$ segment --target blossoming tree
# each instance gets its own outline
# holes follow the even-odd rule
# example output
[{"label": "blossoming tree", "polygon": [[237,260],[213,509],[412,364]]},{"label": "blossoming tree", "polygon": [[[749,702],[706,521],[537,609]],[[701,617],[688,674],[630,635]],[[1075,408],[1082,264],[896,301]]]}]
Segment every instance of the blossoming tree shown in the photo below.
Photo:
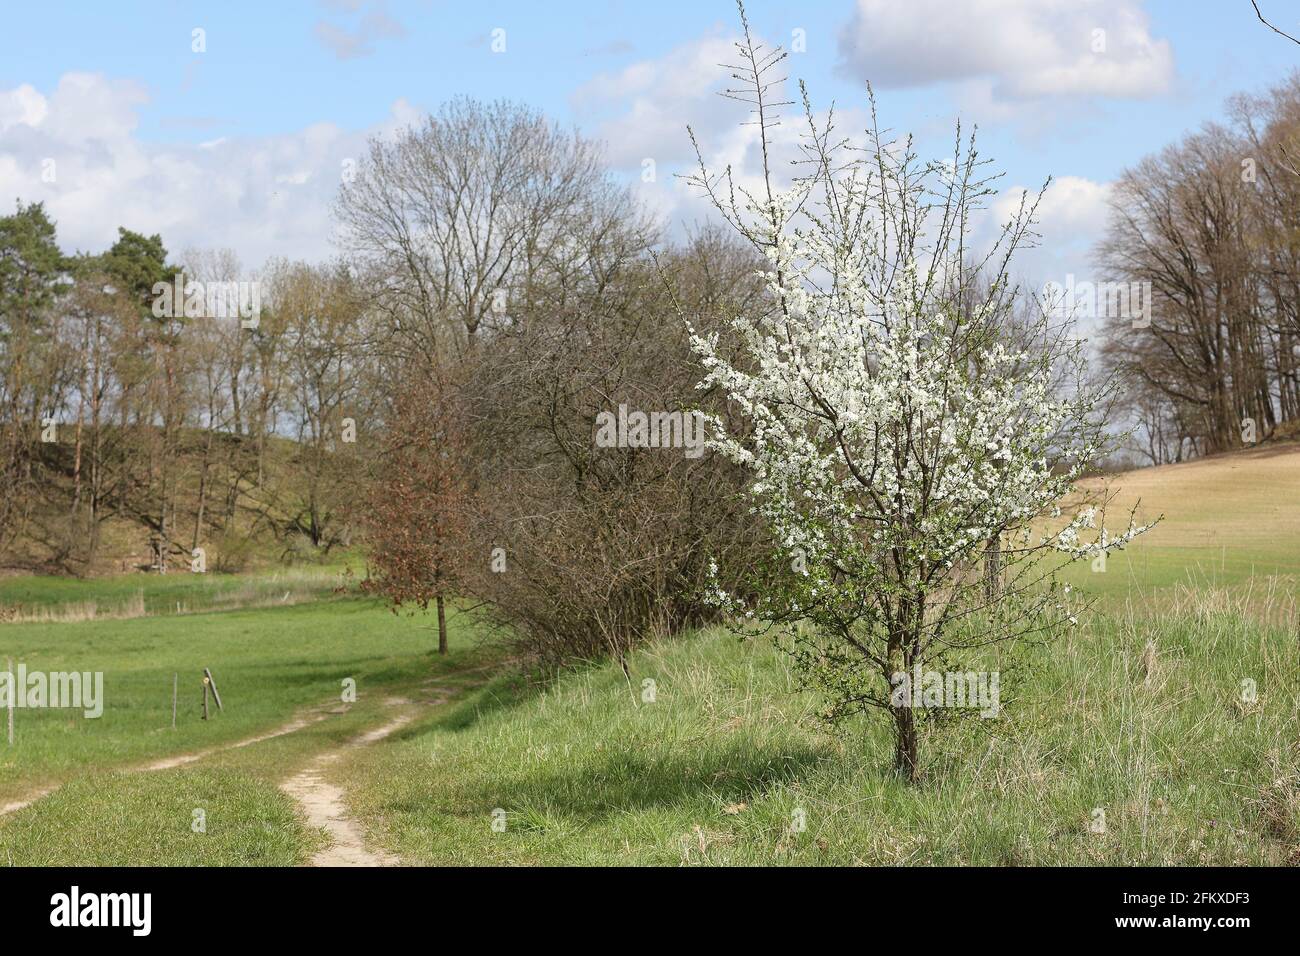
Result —
[{"label": "blossoming tree", "polygon": [[[749,494],[772,535],[773,561],[749,601],[718,591],[716,599],[752,620],[780,624],[781,641],[809,683],[826,693],[832,720],[873,707],[889,712],[896,732],[895,768],[910,780],[918,775],[917,711],[890,693],[894,675],[956,662],[974,649],[997,641],[1044,638],[1076,622],[1068,589],[1056,576],[1065,562],[1102,556],[1143,532],[1129,512],[1127,527],[1113,534],[1102,526],[1106,496],[1081,505],[1076,480],[1104,450],[1110,386],[1089,383],[1084,347],[1042,309],[1025,318],[1024,299],[1006,278],[1010,256],[1031,237],[1037,199],[1029,196],[981,258],[969,250],[972,214],[993,191],[973,142],[959,135],[947,162],[920,163],[909,141],[888,142],[877,125],[874,99],[864,148],[836,136],[833,111],[819,120],[801,84],[804,131],[792,179],[781,189],[771,161],[779,112],[772,72],[785,55],[753,41],[742,7],[741,88],[727,93],[751,105],[763,160],[762,176],[750,185],[703,162],[690,179],[765,257],[770,310],[734,317],[741,350],[721,350],[714,335],[693,337],[706,374],[699,387],[721,389],[744,415],[743,436],[712,420],[710,447],[752,470]],[[1078,513],[1060,518],[1064,500]]]}]

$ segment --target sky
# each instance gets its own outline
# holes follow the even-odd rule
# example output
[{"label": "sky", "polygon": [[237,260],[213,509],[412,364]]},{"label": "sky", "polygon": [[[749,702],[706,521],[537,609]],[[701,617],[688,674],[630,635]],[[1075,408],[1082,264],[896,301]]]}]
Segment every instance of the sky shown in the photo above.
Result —
[{"label": "sky", "polygon": [[[707,203],[680,179],[692,156],[686,125],[694,127],[707,161],[753,174],[757,149],[743,106],[720,97],[740,25],[732,0],[638,2],[554,0],[283,0],[204,2],[0,2],[0,203],[43,201],[56,220],[64,251],[102,251],[122,227],[162,236],[169,249],[231,248],[251,273],[270,255],[316,262],[347,251],[330,214],[344,167],[363,155],[367,138],[391,136],[456,95],[521,101],[605,144],[608,162],[675,236],[710,219]],[[1004,172],[992,218],[1051,175],[1053,184],[1040,208],[1042,240],[1015,268],[1034,283],[1088,277],[1105,223],[1110,185],[1127,166],[1221,116],[1229,95],[1263,92],[1300,66],[1300,47],[1262,26],[1247,0],[749,0],[749,19],[758,38],[791,51],[783,73],[805,82],[817,110],[834,103],[845,133],[865,120],[867,80],[875,90],[883,126],[914,134],[923,157],[949,153],[955,122],[977,127],[981,153]],[[1279,28],[1300,36],[1300,0],[1259,0],[1262,12]],[[793,116],[779,135],[796,134]]]}]

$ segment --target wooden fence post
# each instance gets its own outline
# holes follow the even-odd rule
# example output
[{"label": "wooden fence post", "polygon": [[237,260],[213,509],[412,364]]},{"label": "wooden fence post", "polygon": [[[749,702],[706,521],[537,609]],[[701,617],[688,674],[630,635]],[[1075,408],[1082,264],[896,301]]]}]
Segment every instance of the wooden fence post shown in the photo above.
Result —
[{"label": "wooden fence post", "polygon": [[205,680],[210,686],[213,698],[219,710],[224,710],[215,680],[209,668],[204,667]]}]

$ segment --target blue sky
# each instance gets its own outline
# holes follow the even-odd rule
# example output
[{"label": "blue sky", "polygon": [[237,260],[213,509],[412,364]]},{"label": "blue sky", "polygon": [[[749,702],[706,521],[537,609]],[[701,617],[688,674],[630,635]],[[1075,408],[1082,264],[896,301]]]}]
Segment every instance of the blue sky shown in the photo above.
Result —
[{"label": "blue sky", "polygon": [[[686,156],[685,124],[695,124],[711,158],[745,167],[754,152],[735,125],[744,113],[712,93],[726,80],[717,64],[738,29],[730,0],[683,2],[550,2],[411,0],[272,0],[268,2],[51,3],[9,4],[0,36],[0,200],[46,200],[67,248],[103,249],[119,225],[161,234],[174,251],[190,246],[233,247],[251,270],[269,254],[316,260],[335,252],[328,210],[342,160],[359,155],[367,136],[385,135],[456,94],[522,100],[608,144],[611,163],[670,225],[703,220],[707,209],[672,177]],[[1237,91],[1262,91],[1300,64],[1300,49],[1258,24],[1248,0],[826,0],[813,3],[750,1],[750,18],[757,35],[788,47],[801,35],[807,50],[791,54],[788,73],[807,82],[819,107],[834,99],[850,120],[864,103],[862,78],[872,78],[886,123],[917,134],[924,149],[944,150],[955,118],[979,124],[983,152],[1005,170],[1007,187],[1035,186],[1051,173],[1061,183],[1044,211],[1044,248],[1028,258],[1036,279],[1087,269],[1088,251],[1102,228],[1108,183],[1127,166],[1222,112],[1224,98]],[[1300,1],[1260,0],[1264,12],[1278,25],[1300,35]],[[641,183],[641,160],[657,161],[657,182]],[[505,52],[492,50],[493,30],[504,30]],[[202,29],[206,50],[193,51],[195,29]],[[1106,31],[1103,51],[1092,50],[1098,29]]]}]

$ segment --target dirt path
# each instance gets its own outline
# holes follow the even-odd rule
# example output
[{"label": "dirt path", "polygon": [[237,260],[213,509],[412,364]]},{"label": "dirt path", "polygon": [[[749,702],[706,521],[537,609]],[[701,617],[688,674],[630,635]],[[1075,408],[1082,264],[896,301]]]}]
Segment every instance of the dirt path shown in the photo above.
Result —
[{"label": "dirt path", "polygon": [[[389,854],[367,850],[360,828],[346,812],[342,789],[324,780],[324,771],[340,759],[347,748],[373,744],[396,732],[415,718],[414,706],[435,707],[449,702],[455,694],[476,685],[472,684],[453,687],[436,686],[440,681],[500,668],[499,661],[430,679],[424,683],[430,698],[418,701],[402,698],[388,698],[384,703],[391,708],[403,707],[408,710],[379,727],[358,736],[343,747],[320,754],[303,771],[281,784],[281,790],[293,798],[303,810],[310,825],[327,830],[334,843],[313,858],[312,866],[396,866],[400,861]],[[275,729],[233,742],[125,768],[131,772],[168,770],[190,764],[216,753],[245,747],[295,732],[347,709],[317,708],[299,715]],[[41,788],[0,806],[0,817],[22,810],[58,789],[58,785]]]},{"label": "dirt path", "polygon": [[2,816],[16,812],[26,807],[53,792],[58,787],[50,786],[29,793],[23,797],[0,806],[0,816]]},{"label": "dirt path", "polygon": [[155,771],[171,769],[192,763],[218,752],[241,748],[295,732],[327,718],[333,711],[316,711],[295,718],[277,729],[234,742],[186,754],[172,756],[130,769],[138,771]]},{"label": "dirt path", "polygon": [[[407,711],[379,727],[357,737],[341,748],[325,752],[314,759],[305,769],[281,784],[281,790],[294,799],[302,810],[310,826],[326,830],[331,840],[331,845],[317,853],[310,862],[312,866],[365,867],[398,865],[400,861],[390,854],[368,849],[360,827],[348,813],[344,801],[343,789],[324,780],[325,771],[342,757],[347,747],[367,746],[382,740],[411,722],[416,715]],[[403,698],[391,698],[384,702],[391,707],[409,707],[413,702]],[[445,697],[433,701],[441,704]]]},{"label": "dirt path", "polygon": [[[245,747],[297,731],[327,718],[334,711],[312,711],[294,718],[278,728],[230,743],[220,745],[189,753],[171,756],[148,763],[123,768],[126,772],[157,771],[171,769],[192,763],[216,753]],[[0,817],[17,812],[54,792],[59,785],[41,787],[11,802],[0,804]]]}]

